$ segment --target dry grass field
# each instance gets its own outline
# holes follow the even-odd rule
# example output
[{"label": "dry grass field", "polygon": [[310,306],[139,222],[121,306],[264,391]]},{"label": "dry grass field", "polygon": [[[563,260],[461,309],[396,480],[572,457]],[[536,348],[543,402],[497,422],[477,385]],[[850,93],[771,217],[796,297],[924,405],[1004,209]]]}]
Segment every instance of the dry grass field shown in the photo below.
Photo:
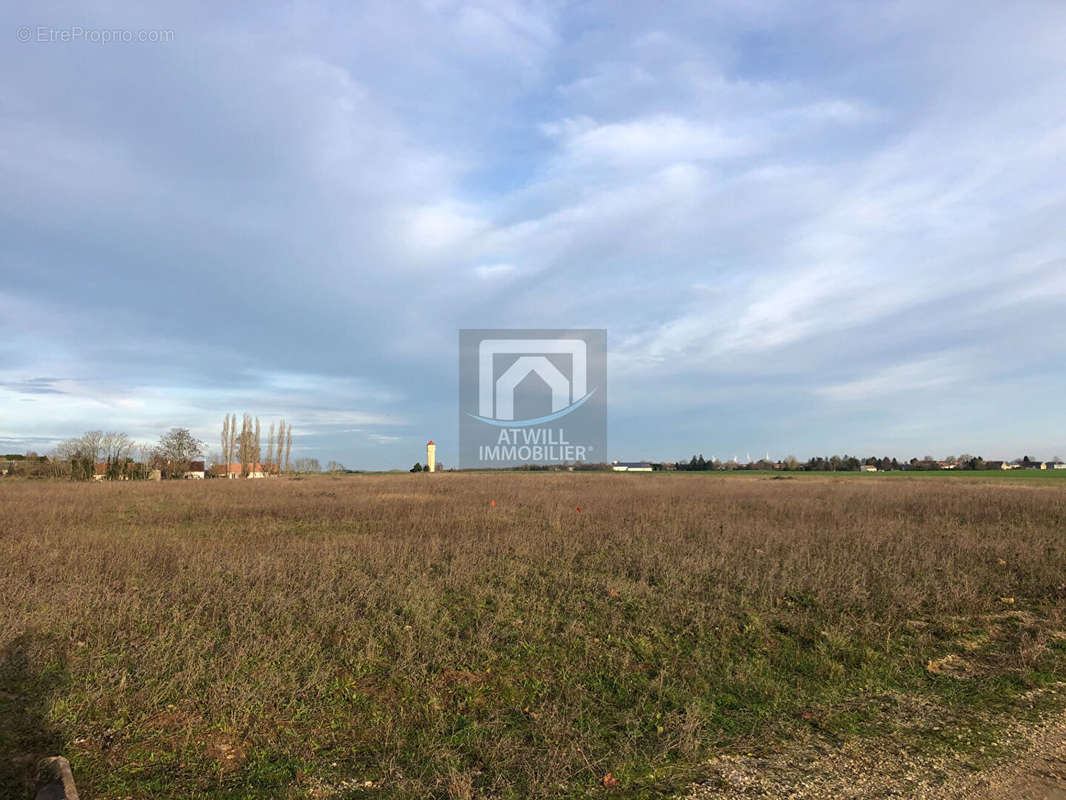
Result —
[{"label": "dry grass field", "polygon": [[645,797],[681,795],[714,755],[787,750],[798,742],[940,753],[978,769],[996,764],[1000,730],[1058,706],[1057,682],[1066,678],[1066,481],[1018,481],[754,476],[563,474],[442,474],[328,477],[300,480],[89,484],[0,482],[0,797],[25,797],[36,756],[67,754],[84,798],[444,798]]}]

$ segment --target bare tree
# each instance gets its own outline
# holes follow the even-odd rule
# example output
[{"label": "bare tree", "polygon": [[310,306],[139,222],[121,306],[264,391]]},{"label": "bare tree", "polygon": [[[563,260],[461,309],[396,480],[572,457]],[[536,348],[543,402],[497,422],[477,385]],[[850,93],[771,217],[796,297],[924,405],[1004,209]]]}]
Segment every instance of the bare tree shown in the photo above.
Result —
[{"label": "bare tree", "polygon": [[49,471],[50,477],[57,479],[64,478],[72,478],[70,461],[57,457],[58,451],[58,446],[49,459]]},{"label": "bare tree", "polygon": [[227,473],[230,461],[229,446],[229,432],[230,418],[228,412],[224,418],[221,434],[221,459],[227,466]]},{"label": "bare tree", "polygon": [[269,429],[267,445],[266,463],[269,468],[274,463],[275,448],[275,423],[272,422]]},{"label": "bare tree", "polygon": [[101,443],[102,454],[109,463],[119,463],[130,459],[135,443],[128,435],[122,432],[106,432],[102,438]]},{"label": "bare tree", "polygon": [[[69,465],[69,473],[75,479],[89,479],[95,472],[95,465],[102,462],[107,464],[107,477],[116,478],[124,474],[136,443],[125,433],[94,430],[85,432],[82,436],[60,442],[53,451],[53,460],[61,462],[65,462]],[[59,471],[66,475],[68,468]]]},{"label": "bare tree", "polygon": [[243,415],[241,431],[238,444],[238,457],[241,464],[241,475],[246,477],[249,473],[249,465],[252,460],[252,425],[250,416],[247,412]]},{"label": "bare tree", "polygon": [[164,465],[168,477],[179,477],[188,471],[190,462],[202,455],[205,446],[203,442],[195,438],[187,428],[173,428],[161,437],[157,450],[159,456]]},{"label": "bare tree", "polygon": [[131,477],[132,465],[132,453],[135,443],[126,433],[110,431],[104,434],[101,440],[101,454],[106,464],[106,476],[108,480],[122,479]]},{"label": "bare tree", "polygon": [[140,459],[146,466],[150,467],[156,459],[157,454],[156,447],[150,444],[141,444],[138,449]]},{"label": "bare tree", "polygon": [[102,453],[104,433],[99,430],[92,430],[84,433],[81,440],[84,450],[94,462],[100,461],[102,457]]},{"label": "bare tree", "polygon": [[292,443],[291,430],[283,419],[276,423],[270,423],[265,452],[262,446],[263,429],[259,418],[245,412],[239,429],[236,414],[227,414],[223,422],[221,434],[222,458],[227,466],[228,475],[228,464],[240,462],[241,475],[246,476],[258,471],[272,472],[290,468],[290,455]]},{"label": "bare tree", "polygon": [[253,459],[253,471],[261,471],[261,431],[259,418],[255,416],[254,427],[254,435],[252,451]]},{"label": "bare tree", "polygon": [[292,462],[293,469],[298,473],[317,473],[321,472],[321,466],[318,458],[308,457],[303,458],[298,458]]},{"label": "bare tree", "polygon": [[280,471],[284,463],[283,456],[284,445],[286,438],[285,434],[286,430],[286,424],[283,419],[279,422],[279,426],[277,438],[277,449],[276,456],[274,460]]},{"label": "bare tree", "polygon": [[85,436],[62,441],[57,445],[53,454],[53,458],[67,464],[68,468],[64,472],[73,480],[90,480],[94,472],[95,451],[91,449],[94,437],[91,437],[87,445]]},{"label": "bare tree", "polygon": [[69,462],[74,456],[80,452],[83,445],[81,438],[73,438],[59,442],[55,447],[52,453],[53,460]]},{"label": "bare tree", "polygon": [[229,474],[229,465],[234,462],[237,450],[237,434],[236,430],[237,422],[237,418],[234,412],[230,417],[228,453],[228,458],[226,467],[227,475]]}]

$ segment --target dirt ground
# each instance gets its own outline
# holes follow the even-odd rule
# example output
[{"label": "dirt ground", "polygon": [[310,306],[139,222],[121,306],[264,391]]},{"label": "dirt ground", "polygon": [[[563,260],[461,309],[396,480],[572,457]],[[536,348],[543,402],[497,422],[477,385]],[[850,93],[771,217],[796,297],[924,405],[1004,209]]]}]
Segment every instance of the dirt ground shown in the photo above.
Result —
[{"label": "dirt ground", "polygon": [[971,798],[982,800],[1066,800],[1066,716],[1038,732],[1024,756],[976,780],[972,786],[963,788],[953,796],[958,799]]},{"label": "dirt ground", "polygon": [[712,778],[693,788],[685,800],[740,800],[748,798],[788,798],[792,800],[827,800],[831,798],[907,798],[935,800],[1066,800],[1066,714],[1031,728],[1017,727],[1005,736],[1016,755],[991,770],[977,772],[949,758],[917,759],[908,756],[903,748],[877,748],[876,752],[855,744],[836,749],[811,742],[793,751],[768,757],[744,756],[723,756],[711,762]]}]

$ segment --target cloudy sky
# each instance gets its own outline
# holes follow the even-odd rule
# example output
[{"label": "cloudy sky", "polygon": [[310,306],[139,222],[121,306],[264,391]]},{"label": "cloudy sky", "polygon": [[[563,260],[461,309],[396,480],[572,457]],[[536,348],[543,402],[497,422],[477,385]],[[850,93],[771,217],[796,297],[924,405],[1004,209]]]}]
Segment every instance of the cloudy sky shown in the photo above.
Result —
[{"label": "cloudy sky", "polygon": [[[433,437],[446,464],[456,460],[458,328],[509,327],[607,328],[609,349],[609,437],[611,458],[812,454],[1066,456],[1066,5],[1061,2],[818,2],[722,0],[667,4],[388,1],[220,9],[217,4],[7,4],[0,16],[0,186],[0,452],[49,449],[56,440],[91,428],[116,429],[149,441],[174,424],[188,426],[215,448],[223,414],[247,411],[294,425],[297,454],[364,468],[409,466]],[[61,41],[80,27],[167,41]]]}]

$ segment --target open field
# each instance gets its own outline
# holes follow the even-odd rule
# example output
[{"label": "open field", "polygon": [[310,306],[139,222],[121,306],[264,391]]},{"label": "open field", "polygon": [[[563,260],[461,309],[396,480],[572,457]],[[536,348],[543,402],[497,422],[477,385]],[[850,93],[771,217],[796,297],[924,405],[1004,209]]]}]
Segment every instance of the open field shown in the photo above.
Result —
[{"label": "open field", "polygon": [[358,476],[296,480],[85,484],[0,482],[0,797],[18,797],[38,755],[67,754],[84,798],[324,798],[623,797],[684,796],[691,782],[720,779],[722,761],[820,749],[905,752],[914,763],[989,769],[1005,756],[1004,731],[1062,707],[1066,663],[1066,483],[1057,476],[894,477],[804,475],[788,481],[762,475],[511,474]]}]

